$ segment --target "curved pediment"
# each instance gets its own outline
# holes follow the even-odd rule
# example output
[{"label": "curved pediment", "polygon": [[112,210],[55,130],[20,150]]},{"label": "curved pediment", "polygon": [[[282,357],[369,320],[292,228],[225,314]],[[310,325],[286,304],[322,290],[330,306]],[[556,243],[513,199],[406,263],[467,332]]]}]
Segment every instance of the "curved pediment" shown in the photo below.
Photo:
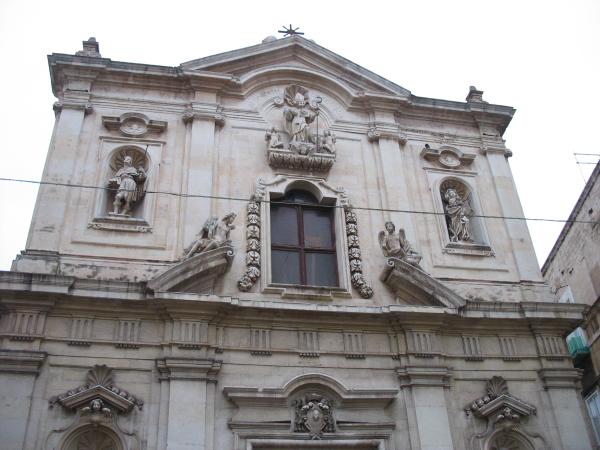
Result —
[{"label": "curved pediment", "polygon": [[162,291],[204,293],[212,293],[216,279],[227,271],[230,267],[236,250],[230,246],[224,246],[216,249],[200,253],[190,258],[184,260],[173,265],[152,280],[148,282],[147,286],[154,291]]},{"label": "curved pediment", "polygon": [[395,294],[399,302],[411,305],[418,305],[456,308],[466,305],[466,300],[434,278],[419,268],[404,261],[396,258],[388,258],[384,269],[379,279],[390,288]]}]

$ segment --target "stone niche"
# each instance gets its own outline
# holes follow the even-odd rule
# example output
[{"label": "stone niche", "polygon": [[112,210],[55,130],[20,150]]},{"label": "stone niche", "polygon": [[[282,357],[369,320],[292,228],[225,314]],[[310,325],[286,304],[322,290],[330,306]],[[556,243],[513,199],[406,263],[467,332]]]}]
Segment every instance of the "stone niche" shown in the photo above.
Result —
[{"label": "stone niche", "polygon": [[309,172],[325,173],[329,171],[335,162],[336,156],[335,146],[336,138],[334,134],[328,127],[321,114],[321,97],[311,97],[308,90],[298,85],[291,85],[285,88],[283,98],[274,98],[274,105],[281,109],[281,119],[266,132],[267,152],[268,162],[271,167],[277,169],[281,168]]}]

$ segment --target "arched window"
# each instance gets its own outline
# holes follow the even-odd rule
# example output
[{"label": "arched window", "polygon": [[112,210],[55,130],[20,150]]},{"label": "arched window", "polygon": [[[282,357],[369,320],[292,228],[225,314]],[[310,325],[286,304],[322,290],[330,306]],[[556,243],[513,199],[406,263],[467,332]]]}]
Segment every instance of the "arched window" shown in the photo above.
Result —
[{"label": "arched window", "polygon": [[294,189],[287,192],[284,197],[272,201],[270,209],[271,217],[271,245],[272,283],[283,284],[326,287],[339,287],[335,243],[334,208],[322,206],[312,194],[306,191]]},{"label": "arched window", "polygon": [[515,432],[509,432],[501,432],[497,434],[493,437],[491,441],[486,448],[486,450],[534,450],[533,445],[525,438],[522,435]]},{"label": "arched window", "polygon": [[69,435],[64,443],[60,448],[64,450],[122,450],[123,448],[118,438],[113,431],[103,427],[91,427],[87,426],[79,430],[76,430],[73,434]]}]

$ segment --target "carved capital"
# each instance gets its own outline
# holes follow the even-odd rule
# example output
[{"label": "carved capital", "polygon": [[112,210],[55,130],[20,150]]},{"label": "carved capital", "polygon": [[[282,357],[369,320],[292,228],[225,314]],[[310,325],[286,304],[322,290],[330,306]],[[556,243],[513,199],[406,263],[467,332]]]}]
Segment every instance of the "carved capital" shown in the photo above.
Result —
[{"label": "carved capital", "polygon": [[440,366],[432,366],[420,367],[409,366],[398,369],[396,372],[402,388],[415,386],[430,387],[449,387],[450,385],[451,373],[449,368]]},{"label": "carved capital", "polygon": [[221,367],[221,361],[209,359],[185,358],[178,358],[168,357],[161,359],[157,359],[156,363],[161,379],[166,380],[194,380],[216,382],[218,373]]},{"label": "carved capital", "polygon": [[407,140],[407,136],[404,132],[400,130],[397,124],[393,123],[377,123],[371,125],[367,132],[367,137],[370,142],[375,142],[382,138],[389,139],[397,141],[402,145],[406,144]]},{"label": "carved capital", "polygon": [[0,350],[0,373],[5,372],[38,375],[40,368],[46,357],[46,353],[37,351]]},{"label": "carved capital", "polygon": [[374,127],[372,127],[368,129],[367,133],[367,137],[370,143],[371,142],[377,142],[381,136],[381,133]]},{"label": "carved capital", "polygon": [[192,120],[198,120],[213,121],[216,126],[223,127],[225,124],[226,119],[224,115],[219,111],[199,110],[191,109],[185,111],[182,115],[182,119],[186,124],[194,121]]},{"label": "carved capital", "polygon": [[514,156],[513,155],[512,151],[508,149],[503,145],[494,145],[490,146],[482,146],[481,149],[481,153],[487,156],[487,155],[492,154],[497,154],[505,156],[506,158],[510,157]]},{"label": "carved capital", "polygon": [[581,380],[583,371],[581,369],[569,368],[547,368],[538,370],[538,374],[542,381],[545,390],[560,388],[581,389]]},{"label": "carved capital", "polygon": [[66,100],[62,100],[54,103],[53,106],[53,110],[57,113],[61,112],[64,109],[68,109],[79,110],[84,111],[85,114],[90,114],[93,110],[93,105],[89,102],[72,101]]}]

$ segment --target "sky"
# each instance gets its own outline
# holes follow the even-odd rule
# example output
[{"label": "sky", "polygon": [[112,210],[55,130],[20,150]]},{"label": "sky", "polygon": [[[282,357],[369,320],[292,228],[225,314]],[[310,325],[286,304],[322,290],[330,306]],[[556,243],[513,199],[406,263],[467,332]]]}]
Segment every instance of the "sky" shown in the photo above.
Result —
[{"label": "sky", "polygon": [[[93,2],[56,0],[50,1],[0,0],[0,86],[4,87],[0,112],[0,134],[3,139],[0,178],[40,180],[54,124],[53,102],[46,56],[52,53],[75,53],[90,35],[98,39],[102,56],[113,60],[172,66],[197,58],[257,44],[290,23],[320,45],[408,89],[417,96],[463,101],[471,84],[484,91],[485,101],[515,107],[517,111],[503,138],[513,153],[510,163],[526,218],[567,219],[594,166],[578,162],[597,162],[598,156],[578,156],[573,153],[600,154],[597,138],[600,98],[600,1],[505,0],[471,1],[404,1],[332,2],[306,0],[302,2],[264,1],[112,1]],[[0,270],[9,270],[13,258],[24,249],[37,193],[37,185],[0,181]],[[538,259],[541,266],[563,227],[560,223],[528,222]]]}]

